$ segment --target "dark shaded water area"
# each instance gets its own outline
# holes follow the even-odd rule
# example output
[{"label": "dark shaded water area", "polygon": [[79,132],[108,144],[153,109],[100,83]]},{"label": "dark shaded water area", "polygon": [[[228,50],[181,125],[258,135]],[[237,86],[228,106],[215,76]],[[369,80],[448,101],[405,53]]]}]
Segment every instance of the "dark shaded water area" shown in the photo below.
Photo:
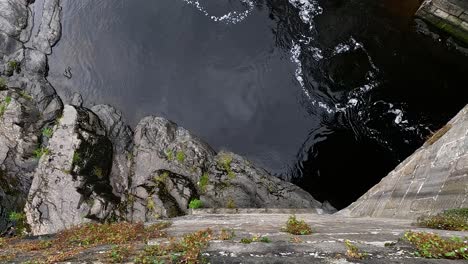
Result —
[{"label": "dark shaded water area", "polygon": [[[134,127],[142,117],[149,115],[163,116],[174,121],[198,135],[218,150],[225,149],[241,154],[278,176],[297,183],[320,201],[330,201],[336,208],[342,208],[354,201],[421,145],[430,133],[443,125],[468,102],[468,61],[466,56],[437,41],[417,32],[418,25],[412,16],[419,5],[420,0],[321,0],[317,2],[302,0],[157,0],[63,0],[63,36],[50,58],[49,79],[63,98],[67,98],[74,92],[82,93],[87,106],[104,103],[113,105],[122,111],[129,122]],[[69,66],[73,76],[69,79],[62,74]]]}]

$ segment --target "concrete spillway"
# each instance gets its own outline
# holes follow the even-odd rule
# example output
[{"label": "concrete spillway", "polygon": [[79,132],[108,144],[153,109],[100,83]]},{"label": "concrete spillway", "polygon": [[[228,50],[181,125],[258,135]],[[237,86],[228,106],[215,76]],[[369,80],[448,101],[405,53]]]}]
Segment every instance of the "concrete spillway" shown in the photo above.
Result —
[{"label": "concrete spillway", "polygon": [[468,44],[468,1],[464,0],[425,0],[415,15],[432,24],[438,28],[449,33],[458,39]]}]

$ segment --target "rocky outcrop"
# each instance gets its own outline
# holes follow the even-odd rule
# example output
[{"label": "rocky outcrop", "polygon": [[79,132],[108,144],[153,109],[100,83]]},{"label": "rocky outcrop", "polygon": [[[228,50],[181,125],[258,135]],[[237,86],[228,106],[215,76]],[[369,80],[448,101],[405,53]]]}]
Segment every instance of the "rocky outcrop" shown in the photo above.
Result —
[{"label": "rocky outcrop", "polygon": [[47,71],[47,59],[45,54],[39,51],[25,47],[25,43],[29,40],[32,30],[32,13],[29,7],[31,1],[25,0],[0,1],[0,232],[11,225],[8,221],[8,215],[13,212],[21,212],[24,207],[31,183],[34,170],[38,163],[35,155],[48,144],[48,139],[41,131],[47,130],[60,114],[62,107],[61,101],[45,78]]},{"label": "rocky outcrop", "polygon": [[433,135],[424,145],[402,163],[393,171],[357,201],[341,212],[341,214],[356,216],[389,217],[396,218],[414,218],[424,214],[434,214],[450,208],[468,208],[468,104],[463,110],[438,132]]},{"label": "rocky outcrop", "polygon": [[128,188],[130,169],[130,164],[133,146],[133,132],[129,126],[124,121],[122,113],[111,106],[107,105],[96,105],[90,109],[100,118],[109,138],[112,143],[114,156],[113,154],[112,169],[109,178],[115,194],[120,196],[128,192]]},{"label": "rocky outcrop", "polygon": [[265,171],[256,167],[243,158],[232,153],[223,152],[218,154],[208,145],[193,135],[188,131],[165,119],[156,117],[147,117],[138,124],[135,134],[131,182],[130,205],[131,219],[137,221],[149,221],[159,217],[172,217],[185,213],[191,200],[195,198],[200,198],[205,207],[228,207],[251,208],[265,207],[276,208],[280,207],[295,208],[320,208],[321,204],[315,200],[307,193],[298,187],[271,176]]},{"label": "rocky outcrop", "polygon": [[30,96],[19,90],[14,89],[10,90],[0,91],[0,229],[4,229],[7,225],[7,215],[11,212],[21,212],[24,206],[32,179],[32,174],[37,163],[33,153],[40,143],[40,132],[41,116]]},{"label": "rocky outcrop", "polygon": [[92,220],[102,221],[110,217],[119,201],[118,197],[113,194],[108,177],[112,164],[112,144],[106,136],[106,131],[95,114],[84,108],[79,108],[67,105],[64,109],[63,116],[59,121],[49,142],[48,148],[44,150],[37,169],[34,174],[34,179],[29,194],[25,212],[32,231],[36,235],[53,233],[66,228]]}]

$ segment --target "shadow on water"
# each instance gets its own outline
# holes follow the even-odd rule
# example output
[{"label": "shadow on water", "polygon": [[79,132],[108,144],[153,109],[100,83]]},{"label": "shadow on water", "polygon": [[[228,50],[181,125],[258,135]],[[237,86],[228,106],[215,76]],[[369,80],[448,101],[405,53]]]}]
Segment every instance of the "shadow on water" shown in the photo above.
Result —
[{"label": "shadow on water", "polygon": [[[82,93],[86,102],[109,103],[122,110],[133,126],[145,115],[155,114],[172,119],[200,136],[217,149],[225,148],[246,156],[279,176],[297,183],[320,201],[330,201],[338,210],[353,202],[419,146],[430,133],[442,125],[468,102],[468,91],[459,85],[468,82],[468,60],[460,54],[429,38],[416,32],[413,14],[420,1],[364,0],[332,0],[306,1],[292,0],[222,1],[206,0],[116,1],[64,0],[64,33],[51,58],[49,78],[64,99],[75,91]],[[70,66],[73,72],[73,79],[64,78],[63,71]],[[224,14],[233,14],[228,10],[236,10],[235,19],[225,20]]]}]

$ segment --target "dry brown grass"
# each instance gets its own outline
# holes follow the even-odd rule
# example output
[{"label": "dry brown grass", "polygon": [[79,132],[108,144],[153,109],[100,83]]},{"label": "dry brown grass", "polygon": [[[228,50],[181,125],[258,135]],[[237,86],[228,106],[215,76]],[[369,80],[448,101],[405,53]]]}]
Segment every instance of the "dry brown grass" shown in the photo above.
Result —
[{"label": "dry brown grass", "polygon": [[434,133],[428,138],[426,142],[428,145],[432,145],[436,142],[452,128],[452,125],[450,124],[446,124],[446,125]]}]

